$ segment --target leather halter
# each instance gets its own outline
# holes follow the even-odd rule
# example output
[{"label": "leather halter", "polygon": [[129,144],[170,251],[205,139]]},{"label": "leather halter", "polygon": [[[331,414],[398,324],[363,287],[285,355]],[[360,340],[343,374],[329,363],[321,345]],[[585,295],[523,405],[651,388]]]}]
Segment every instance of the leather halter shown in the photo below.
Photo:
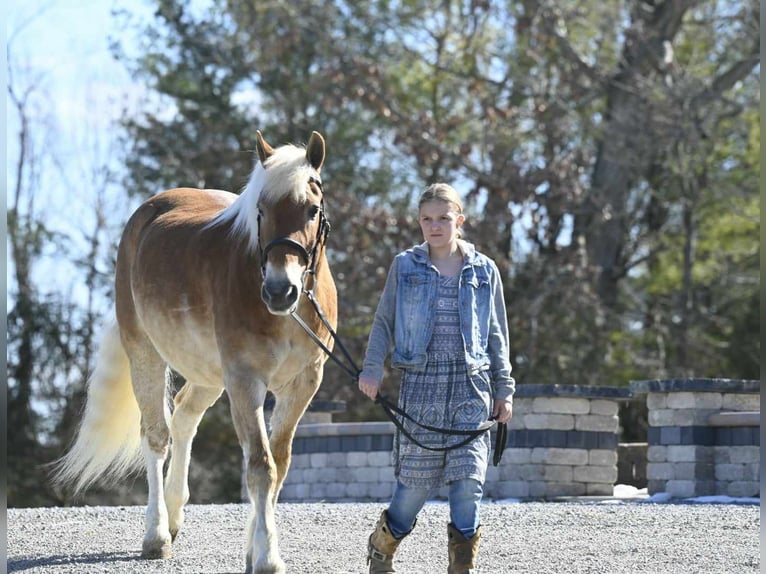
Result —
[{"label": "leather halter", "polygon": [[[318,247],[325,242],[330,229],[330,225],[325,216],[324,202],[323,198],[320,203],[319,214],[320,219],[316,238],[310,251],[304,246],[286,236],[276,238],[268,243],[263,248],[260,237],[261,217],[260,209],[257,217],[258,231],[258,243],[260,255],[260,266],[262,278],[264,277],[268,255],[273,248],[283,245],[288,247],[299,254],[306,267],[303,277],[307,274],[315,275],[318,262]],[[309,180],[309,183],[315,183],[322,190],[322,181],[312,176]]]}]

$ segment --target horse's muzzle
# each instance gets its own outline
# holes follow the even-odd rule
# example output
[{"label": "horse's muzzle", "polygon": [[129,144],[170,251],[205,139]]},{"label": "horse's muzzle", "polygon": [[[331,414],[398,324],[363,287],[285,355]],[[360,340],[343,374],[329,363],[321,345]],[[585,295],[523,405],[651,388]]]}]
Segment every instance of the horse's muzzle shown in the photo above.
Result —
[{"label": "horse's muzzle", "polygon": [[261,290],[261,298],[271,313],[277,315],[287,315],[296,309],[300,292],[299,288],[291,282],[287,280],[264,281]]}]

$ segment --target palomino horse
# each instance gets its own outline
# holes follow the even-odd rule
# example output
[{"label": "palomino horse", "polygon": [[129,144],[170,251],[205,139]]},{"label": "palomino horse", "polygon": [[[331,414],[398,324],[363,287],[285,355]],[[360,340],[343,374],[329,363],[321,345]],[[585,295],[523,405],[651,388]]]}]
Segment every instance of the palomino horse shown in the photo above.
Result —
[{"label": "palomino horse", "polygon": [[[305,149],[290,145],[274,149],[257,133],[257,152],[260,161],[241,196],[221,191],[180,188],[160,193],[140,206],[130,219],[122,235],[116,267],[116,323],[107,328],[101,342],[98,363],[89,384],[85,414],[74,446],[59,463],[57,480],[81,490],[100,478],[115,478],[138,466],[143,452],[149,489],[142,557],[163,558],[171,556],[171,543],[182,526],[188,494],[188,473],[192,440],[203,414],[226,389],[230,399],[232,417],[246,462],[246,483],[252,507],[246,551],[246,572],[283,572],[285,567],[278,551],[274,508],[290,463],[292,442],[297,424],[320,384],[326,356],[290,315],[295,312],[332,348],[332,339],[303,294],[305,289],[312,291],[334,330],[337,318],[336,288],[325,256],[326,223],[320,171],[326,153],[323,137],[314,131]],[[175,397],[171,416],[166,375],[169,365],[188,380]],[[271,436],[267,436],[263,407],[268,389],[277,401],[271,419]],[[164,484],[163,464],[173,450]]]}]

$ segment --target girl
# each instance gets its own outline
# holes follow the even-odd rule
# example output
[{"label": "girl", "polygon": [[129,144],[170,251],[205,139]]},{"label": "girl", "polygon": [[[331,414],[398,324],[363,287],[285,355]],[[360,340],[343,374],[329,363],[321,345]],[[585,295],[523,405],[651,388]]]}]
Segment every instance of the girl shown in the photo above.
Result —
[{"label": "girl", "polygon": [[[492,415],[502,424],[510,421],[515,383],[511,375],[506,314],[501,277],[495,263],[459,237],[465,219],[459,194],[448,184],[438,183],[426,188],[419,201],[419,221],[425,242],[395,256],[374,318],[359,384],[360,390],[374,400],[379,390],[384,361],[393,345],[392,365],[403,371],[398,406],[419,422],[436,427],[468,430],[477,428]],[[383,511],[368,544],[369,573],[393,573],[393,555],[401,540],[414,528],[417,516],[433,489],[448,484],[451,522],[448,526],[449,574],[467,574],[474,566],[481,535],[479,512],[490,451],[490,440],[488,432],[458,449],[438,452],[421,448],[398,432],[394,445],[394,461],[397,484],[389,508]],[[417,428],[410,431],[420,444],[441,449],[462,439]]]}]

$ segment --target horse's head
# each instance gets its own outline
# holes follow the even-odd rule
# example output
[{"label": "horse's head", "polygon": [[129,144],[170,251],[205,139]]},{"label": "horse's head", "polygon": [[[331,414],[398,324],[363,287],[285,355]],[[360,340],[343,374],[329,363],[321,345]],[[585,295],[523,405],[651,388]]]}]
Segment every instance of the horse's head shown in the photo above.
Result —
[{"label": "horse's head", "polygon": [[278,315],[289,314],[296,309],[303,287],[306,274],[313,273],[322,254],[323,241],[328,228],[324,213],[323,194],[320,172],[325,156],[325,141],[318,132],[313,132],[305,149],[288,146],[273,149],[258,131],[256,145],[259,158],[264,170],[264,184],[258,199],[258,237],[262,278],[261,297],[271,313]]}]

